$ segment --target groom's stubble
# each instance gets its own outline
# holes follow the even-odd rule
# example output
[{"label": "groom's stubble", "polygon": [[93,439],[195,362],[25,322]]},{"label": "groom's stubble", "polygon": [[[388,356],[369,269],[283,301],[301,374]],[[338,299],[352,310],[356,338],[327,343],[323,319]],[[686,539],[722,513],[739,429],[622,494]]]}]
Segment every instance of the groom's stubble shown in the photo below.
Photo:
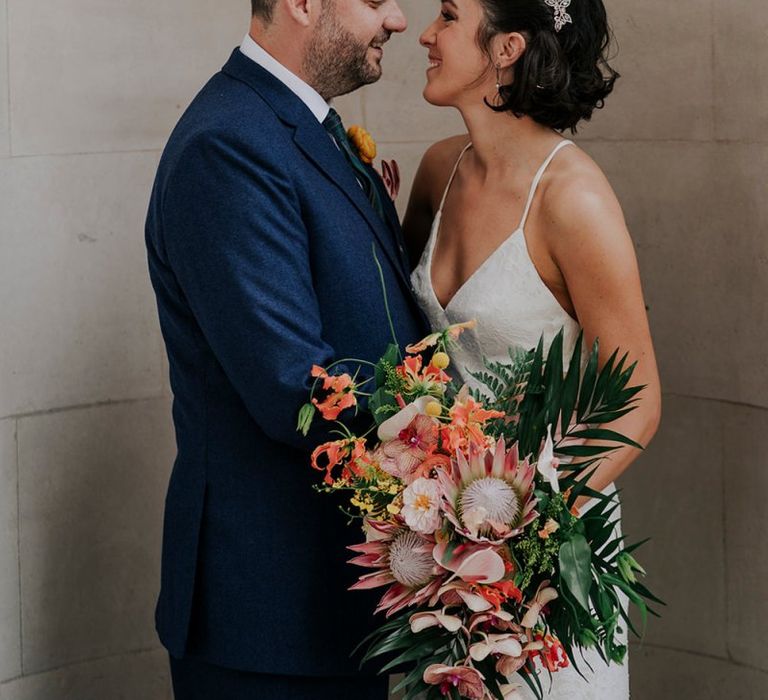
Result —
[{"label": "groom's stubble", "polygon": [[303,61],[303,67],[309,83],[324,99],[328,100],[351,92],[365,85],[376,82],[381,76],[382,71],[379,62],[368,61],[368,48],[373,47],[381,47],[390,37],[391,33],[383,28],[370,43],[365,43],[356,38],[353,33],[343,26],[337,14],[335,0],[324,0],[323,6],[316,30],[308,45]]}]

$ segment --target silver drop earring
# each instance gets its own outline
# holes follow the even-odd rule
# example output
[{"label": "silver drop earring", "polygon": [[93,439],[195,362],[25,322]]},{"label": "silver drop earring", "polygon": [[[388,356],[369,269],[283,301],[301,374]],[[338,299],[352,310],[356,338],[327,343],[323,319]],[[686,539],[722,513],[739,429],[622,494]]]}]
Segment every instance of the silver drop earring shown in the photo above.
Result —
[{"label": "silver drop earring", "polygon": [[501,86],[501,82],[500,78],[501,68],[500,64],[497,63],[495,67],[496,69],[496,88],[497,92],[500,91]]}]

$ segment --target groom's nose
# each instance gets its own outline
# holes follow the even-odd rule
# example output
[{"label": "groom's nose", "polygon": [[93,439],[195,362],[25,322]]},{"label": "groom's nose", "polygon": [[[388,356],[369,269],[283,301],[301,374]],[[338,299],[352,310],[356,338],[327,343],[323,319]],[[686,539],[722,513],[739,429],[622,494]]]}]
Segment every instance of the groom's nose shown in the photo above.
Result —
[{"label": "groom's nose", "polygon": [[391,32],[402,32],[406,30],[407,26],[407,21],[403,13],[396,0],[392,0],[388,5],[388,12],[385,18],[383,26],[386,29]]}]

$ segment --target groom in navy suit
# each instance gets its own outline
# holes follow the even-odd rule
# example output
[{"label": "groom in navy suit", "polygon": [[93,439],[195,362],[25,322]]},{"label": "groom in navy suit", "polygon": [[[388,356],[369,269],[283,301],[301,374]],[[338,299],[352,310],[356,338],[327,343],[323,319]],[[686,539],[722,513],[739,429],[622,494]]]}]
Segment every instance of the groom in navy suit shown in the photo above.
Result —
[{"label": "groom in navy suit", "polygon": [[424,335],[424,321],[414,301],[396,212],[376,172],[358,159],[329,100],[380,78],[383,48],[392,33],[404,31],[407,23],[395,0],[252,0],[253,19],[249,35],[193,102],[173,132],[159,166],[146,226],[149,267],[169,359],[178,450],[166,498],[161,590],[155,619],[160,637],[169,652],[176,700],[384,700],[387,679],[360,672],[349,653],[371,626],[373,599],[346,590],[356,577],[343,546],[355,538],[333,503],[311,489],[318,477],[309,467],[309,450],[327,437],[320,425],[305,439],[295,430],[300,407],[308,398],[310,367],[349,357],[375,361],[392,340],[376,260],[380,263],[396,335],[404,343]]}]

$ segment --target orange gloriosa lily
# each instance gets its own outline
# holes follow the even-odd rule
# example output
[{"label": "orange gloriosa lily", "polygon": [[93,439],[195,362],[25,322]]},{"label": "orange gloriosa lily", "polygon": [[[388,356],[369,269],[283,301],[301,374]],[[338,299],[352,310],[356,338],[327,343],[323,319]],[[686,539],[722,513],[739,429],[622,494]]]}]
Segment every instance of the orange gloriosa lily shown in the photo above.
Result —
[{"label": "orange gloriosa lily", "polygon": [[410,354],[414,354],[422,352],[428,348],[436,346],[442,340],[456,340],[464,330],[474,329],[477,324],[477,320],[473,319],[469,321],[452,325],[443,331],[430,334],[417,343],[410,345],[406,347],[406,352]]},{"label": "orange gloriosa lily", "polygon": [[522,591],[510,580],[501,581],[486,585],[481,585],[477,584],[472,587],[472,591],[480,596],[493,605],[496,610],[500,609],[501,605],[510,599],[514,600],[518,603],[522,603],[523,597]]},{"label": "orange gloriosa lily", "polygon": [[342,411],[357,404],[357,400],[354,392],[356,387],[350,374],[330,375],[321,367],[314,365],[311,373],[313,377],[323,379],[323,389],[330,393],[322,402],[312,397],[312,403],[317,407],[324,419],[329,420],[336,420]]},{"label": "orange gloriosa lily", "polygon": [[440,387],[450,382],[450,377],[441,369],[430,364],[425,367],[423,365],[423,359],[421,355],[413,355],[405,358],[402,364],[397,367],[397,372],[405,379],[407,388],[411,391],[415,389],[421,389],[429,392],[436,387]]},{"label": "orange gloriosa lily", "polygon": [[329,442],[321,445],[314,450],[311,456],[311,464],[314,469],[326,472],[324,479],[326,484],[332,485],[335,481],[332,475],[333,468],[343,465],[340,477],[342,481],[350,479],[354,475],[361,476],[360,462],[365,462],[367,456],[364,437],[359,439],[347,439]]},{"label": "orange gloriosa lily", "polygon": [[466,452],[470,446],[485,447],[487,439],[483,431],[483,426],[488,420],[505,417],[502,411],[487,410],[462,391],[449,411],[450,423],[442,431],[443,448],[453,454],[458,450]]}]

